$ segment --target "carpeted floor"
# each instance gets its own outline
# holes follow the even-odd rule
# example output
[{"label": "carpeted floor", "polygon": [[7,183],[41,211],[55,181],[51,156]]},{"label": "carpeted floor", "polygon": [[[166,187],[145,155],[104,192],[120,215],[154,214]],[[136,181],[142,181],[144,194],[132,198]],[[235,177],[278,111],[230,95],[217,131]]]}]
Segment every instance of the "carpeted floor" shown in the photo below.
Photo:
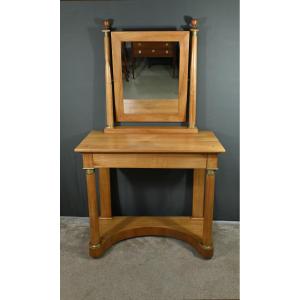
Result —
[{"label": "carpeted floor", "polygon": [[93,259],[88,256],[89,229],[87,218],[61,217],[61,300],[93,300],[100,299],[119,300],[136,299],[140,300],[189,299],[239,299],[239,223],[220,222],[214,223],[214,240],[215,252],[214,257],[210,260],[203,259],[186,243],[169,238],[149,237],[131,239],[117,244],[106,252],[102,258]]}]

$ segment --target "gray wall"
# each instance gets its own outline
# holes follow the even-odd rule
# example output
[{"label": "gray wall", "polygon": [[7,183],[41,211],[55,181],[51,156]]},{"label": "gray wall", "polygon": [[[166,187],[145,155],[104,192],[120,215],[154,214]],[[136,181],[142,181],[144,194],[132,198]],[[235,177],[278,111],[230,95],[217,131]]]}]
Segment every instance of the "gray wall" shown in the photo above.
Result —
[{"label": "gray wall", "polygon": [[[200,28],[198,48],[198,67],[197,124],[199,128],[213,130],[226,148],[227,152],[220,156],[219,170],[216,179],[215,220],[239,220],[239,2],[235,0],[155,1],[123,1],[61,2],[61,214],[65,216],[88,216],[85,179],[80,155],[73,152],[74,148],[91,129],[103,129],[105,125],[105,97],[103,43],[100,20],[106,18],[114,19],[114,27],[175,26],[179,28],[185,24],[184,15],[199,18]],[[192,187],[192,170],[127,170],[112,170],[112,205],[114,215],[189,215],[191,211]]]}]

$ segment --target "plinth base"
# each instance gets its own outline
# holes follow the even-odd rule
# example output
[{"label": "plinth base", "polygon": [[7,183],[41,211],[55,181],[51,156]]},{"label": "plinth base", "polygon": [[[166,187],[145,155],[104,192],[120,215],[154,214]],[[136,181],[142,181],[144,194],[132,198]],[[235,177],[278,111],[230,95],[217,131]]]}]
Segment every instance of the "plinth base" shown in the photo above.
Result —
[{"label": "plinth base", "polygon": [[136,237],[151,236],[161,236],[175,238],[187,242],[197,250],[197,252],[205,258],[211,258],[213,255],[213,247],[210,245],[202,245],[203,223],[203,218],[181,217],[154,217],[114,217],[110,219],[99,218],[100,236],[100,244],[94,245],[90,245],[90,256],[95,258],[99,257],[109,248],[116,243],[123,240]]}]

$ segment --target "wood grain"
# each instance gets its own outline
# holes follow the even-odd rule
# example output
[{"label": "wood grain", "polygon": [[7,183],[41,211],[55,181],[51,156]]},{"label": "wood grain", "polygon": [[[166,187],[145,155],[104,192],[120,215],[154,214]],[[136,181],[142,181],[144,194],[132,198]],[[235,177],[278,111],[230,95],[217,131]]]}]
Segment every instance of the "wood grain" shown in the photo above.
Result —
[{"label": "wood grain", "polygon": [[99,181],[100,201],[100,208],[101,218],[110,218],[112,217],[111,208],[111,198],[110,177],[110,169],[108,168],[100,168],[99,171]]},{"label": "wood grain", "polygon": [[100,256],[110,247],[119,241],[134,237],[149,236],[161,236],[170,237],[182,240],[190,244],[203,256],[207,258],[211,257],[213,252],[213,248],[207,249],[202,245],[202,239],[203,221],[201,218],[197,219],[193,219],[190,217],[115,217],[111,219],[100,219],[100,225],[101,247],[93,253],[94,257]]},{"label": "wood grain", "polygon": [[89,214],[90,226],[90,243],[91,245],[95,245],[99,244],[100,240],[99,231],[99,216],[97,198],[96,187],[95,176],[95,172],[94,172],[90,174],[86,174],[87,189],[88,199]]},{"label": "wood grain", "polygon": [[105,128],[104,131],[106,133],[111,133],[116,134],[114,133],[125,134],[131,133],[150,134],[148,133],[153,134],[166,133],[170,134],[187,133],[198,133],[198,128],[189,128],[185,126],[116,126],[113,128]]},{"label": "wood grain", "polygon": [[83,161],[83,168],[85,169],[89,169],[94,168],[93,161],[93,155],[90,153],[84,153],[82,157]]},{"label": "wood grain", "polygon": [[212,227],[213,217],[214,199],[215,177],[215,175],[213,171],[211,175],[208,171],[207,171],[205,183],[205,192],[204,209],[204,213],[203,234],[203,245],[211,247],[212,245]]},{"label": "wood grain", "polygon": [[93,154],[93,162],[96,168],[158,168],[167,168],[186,169],[201,168],[205,168],[206,164],[207,156],[199,154],[154,154],[156,153],[148,154],[138,154],[140,155],[132,154],[117,153],[113,154]]},{"label": "wood grain", "polygon": [[196,134],[106,134],[101,131],[91,131],[89,135],[75,148],[75,152],[88,153],[169,153],[219,153],[226,152],[222,145],[216,137],[213,132],[207,131],[201,131]]},{"label": "wood grain", "polygon": [[113,95],[112,78],[111,67],[111,63],[110,36],[110,32],[109,30],[105,30],[104,35],[104,43],[105,63],[105,73],[106,93],[106,118],[107,126],[111,128],[114,126],[114,122],[113,103]]},{"label": "wood grain", "polygon": [[203,217],[204,205],[204,194],[205,172],[205,168],[201,169],[194,169],[193,176],[193,194],[192,213],[192,217],[195,218],[199,218]]},{"label": "wood grain", "polygon": [[209,153],[211,154],[208,154],[207,160],[207,164],[206,168],[209,169],[217,170],[218,168],[218,156],[215,154]]},{"label": "wood grain", "polygon": [[189,126],[190,128],[194,128],[196,123],[196,98],[197,76],[197,30],[193,29],[191,31],[192,36],[191,43],[191,49],[190,66],[190,70],[189,101]]},{"label": "wood grain", "polygon": [[148,119],[152,117],[152,114],[159,114],[157,115],[166,114],[173,115],[178,113],[178,99],[158,99],[160,100],[148,99],[139,100],[133,99],[124,99],[124,113],[127,114],[138,114],[142,115],[141,117],[145,118],[144,122],[145,121],[147,121],[147,116],[142,116],[145,115],[149,115]]}]

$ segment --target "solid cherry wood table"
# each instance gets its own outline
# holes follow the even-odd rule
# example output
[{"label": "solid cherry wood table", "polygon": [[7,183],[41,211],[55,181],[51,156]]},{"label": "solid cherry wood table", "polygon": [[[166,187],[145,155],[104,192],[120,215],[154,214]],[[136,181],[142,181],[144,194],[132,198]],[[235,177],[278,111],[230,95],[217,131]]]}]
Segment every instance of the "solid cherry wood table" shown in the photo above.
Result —
[{"label": "solid cherry wood table", "polygon": [[[90,227],[90,242],[89,249],[91,257],[100,257],[104,251],[117,242],[128,238],[144,236],[163,236],[176,238],[185,241],[193,246],[204,258],[212,258],[213,252],[212,228],[214,197],[215,175],[218,162],[218,154],[225,152],[225,150],[212,131],[202,131],[198,133],[182,134],[166,134],[162,133],[156,134],[147,133],[129,134],[111,134],[100,131],[93,131],[74,149],[83,155],[83,168],[86,172]],[[159,168],[182,169],[193,169],[193,188],[192,213],[191,217],[181,216],[166,217],[144,216],[137,217],[127,216],[112,216],[111,209],[110,180],[110,168]],[[100,215],[98,207],[95,169],[99,169]]]}]

